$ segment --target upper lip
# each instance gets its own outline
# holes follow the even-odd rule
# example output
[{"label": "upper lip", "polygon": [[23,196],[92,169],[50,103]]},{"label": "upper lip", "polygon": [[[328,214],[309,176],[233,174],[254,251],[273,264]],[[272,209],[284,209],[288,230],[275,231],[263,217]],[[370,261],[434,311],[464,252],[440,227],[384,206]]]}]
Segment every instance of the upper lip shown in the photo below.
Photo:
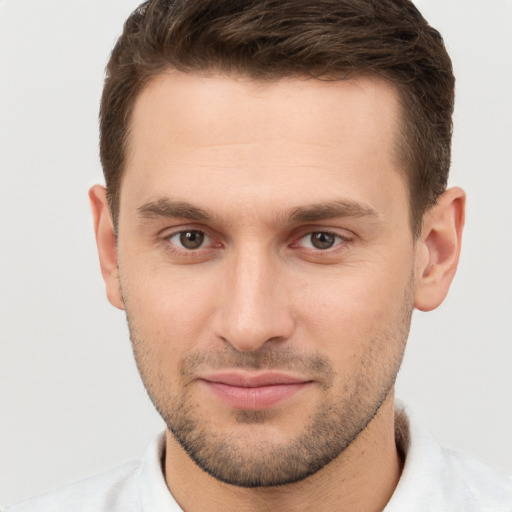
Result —
[{"label": "upper lip", "polygon": [[200,377],[205,381],[223,384],[238,387],[258,387],[275,385],[294,384],[310,382],[310,379],[299,378],[278,372],[268,372],[253,374],[242,372],[229,371],[231,372],[221,372],[207,375]]}]

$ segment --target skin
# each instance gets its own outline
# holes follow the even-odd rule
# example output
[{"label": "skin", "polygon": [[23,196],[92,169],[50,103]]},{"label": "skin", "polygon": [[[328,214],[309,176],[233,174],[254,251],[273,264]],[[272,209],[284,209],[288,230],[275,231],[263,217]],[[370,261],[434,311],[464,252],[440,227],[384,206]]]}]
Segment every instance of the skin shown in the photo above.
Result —
[{"label": "skin", "polygon": [[[167,424],[165,470],[167,485],[184,511],[382,510],[395,489],[402,469],[394,438],[393,384],[403,355],[413,308],[431,310],[445,298],[457,266],[464,215],[464,192],[450,188],[424,217],[422,235],[415,241],[410,228],[407,185],[395,151],[400,115],[396,89],[378,78],[364,77],[344,82],[292,79],[266,83],[219,75],[201,76],[170,71],[153,79],[137,99],[133,114],[129,158],[122,184],[117,244],[103,186],[94,186],[90,192],[101,266],[111,304],[127,312],[135,357],[146,388]],[[204,381],[213,372],[229,370],[253,377],[271,369],[305,382],[298,392],[273,406],[257,409],[234,407],[220,399]],[[205,233],[204,244],[196,249],[184,248],[180,235]],[[333,247],[315,248],[311,233],[331,233]],[[317,451],[323,456],[312,463]]]}]

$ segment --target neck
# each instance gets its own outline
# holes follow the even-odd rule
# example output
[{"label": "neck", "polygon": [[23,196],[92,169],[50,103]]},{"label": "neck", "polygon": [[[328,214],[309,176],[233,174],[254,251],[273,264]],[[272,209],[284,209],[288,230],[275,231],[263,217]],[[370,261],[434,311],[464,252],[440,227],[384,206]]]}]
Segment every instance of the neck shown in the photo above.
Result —
[{"label": "neck", "polygon": [[395,444],[394,412],[393,393],[390,393],[376,415],[367,427],[344,452],[317,473],[297,483],[276,487],[242,488],[221,482],[206,473],[194,463],[175,440],[168,430],[166,441],[165,471],[167,484],[175,499],[185,512],[259,512],[263,511],[274,512],[309,511],[322,512],[364,510],[370,512],[381,512],[392,495],[400,477],[402,463]]}]

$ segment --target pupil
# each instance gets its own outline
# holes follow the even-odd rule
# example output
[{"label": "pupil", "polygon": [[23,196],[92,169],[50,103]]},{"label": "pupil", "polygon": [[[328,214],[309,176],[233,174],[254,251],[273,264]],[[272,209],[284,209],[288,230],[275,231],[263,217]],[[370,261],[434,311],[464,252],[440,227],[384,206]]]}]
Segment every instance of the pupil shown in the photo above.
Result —
[{"label": "pupil", "polygon": [[204,233],[197,231],[187,231],[180,234],[180,241],[183,246],[188,249],[195,249],[199,248],[202,244],[204,240]]},{"label": "pupil", "polygon": [[313,246],[318,249],[326,249],[331,248],[334,244],[335,240],[335,236],[331,234],[323,232],[316,232],[311,234],[311,238]]}]

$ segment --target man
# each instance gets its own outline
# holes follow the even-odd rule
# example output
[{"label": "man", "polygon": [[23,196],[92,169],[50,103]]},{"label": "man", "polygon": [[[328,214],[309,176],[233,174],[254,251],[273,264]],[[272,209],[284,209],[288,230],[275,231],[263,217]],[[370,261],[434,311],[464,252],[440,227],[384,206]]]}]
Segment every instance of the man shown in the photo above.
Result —
[{"label": "man", "polygon": [[394,383],[403,355],[413,308],[427,311],[436,308],[446,296],[458,262],[464,215],[464,192],[446,187],[450,155],[453,79],[450,62],[439,35],[408,2],[217,2],[187,1],[146,3],[130,17],[111,57],[101,107],[101,156],[108,188],[97,186],[90,190],[101,266],[111,304],[126,311],[136,361],[147,390],[168,429],[149,449],[140,465],[129,465],[26,504],[12,510],[436,510],[511,510],[512,497],[510,478],[439,447],[403,408],[394,404]]}]

